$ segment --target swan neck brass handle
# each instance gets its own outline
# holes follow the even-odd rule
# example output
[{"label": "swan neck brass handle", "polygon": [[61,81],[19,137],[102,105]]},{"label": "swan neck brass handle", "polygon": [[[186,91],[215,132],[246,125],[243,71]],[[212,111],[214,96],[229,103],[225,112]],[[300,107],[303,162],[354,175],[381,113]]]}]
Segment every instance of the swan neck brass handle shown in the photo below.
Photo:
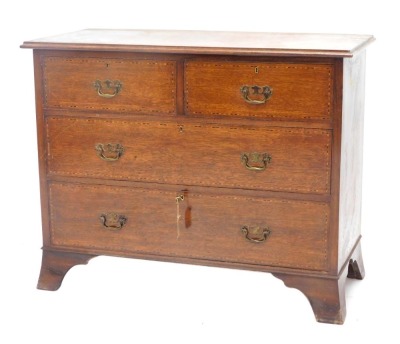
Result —
[{"label": "swan neck brass handle", "polygon": [[253,243],[261,243],[265,242],[271,233],[271,230],[267,227],[263,228],[258,226],[250,227],[252,226],[241,226],[241,231],[244,235],[246,240]]},{"label": "swan neck brass handle", "polygon": [[103,225],[106,229],[113,230],[121,230],[127,221],[127,218],[123,215],[122,215],[115,213],[106,213],[100,215],[100,219]]},{"label": "swan neck brass handle", "polygon": [[[243,85],[242,87],[241,85],[240,91],[244,100],[248,103],[254,105],[258,105],[265,104],[270,97],[271,99],[272,93],[272,88],[269,86],[260,86],[256,85],[252,86],[247,85]],[[251,94],[256,97],[252,97],[255,99],[250,98],[250,94]]]},{"label": "swan neck brass handle", "polygon": [[241,156],[241,160],[246,169],[253,171],[262,171],[266,169],[268,164],[271,162],[272,158],[268,153],[261,153],[253,152],[251,153],[242,153]]},{"label": "swan neck brass handle", "polygon": [[117,161],[122,155],[124,151],[124,148],[121,144],[117,143],[115,144],[111,143],[103,144],[99,143],[95,145],[95,149],[97,153],[97,154],[102,160],[111,162],[113,161]]},{"label": "swan neck brass handle", "polygon": [[[114,97],[121,91],[122,87],[122,83],[119,81],[114,81],[106,80],[103,82],[99,80],[94,81],[94,86],[97,91],[97,93],[100,97],[107,98],[112,98]],[[104,90],[109,90],[113,93],[109,93]],[[102,85],[104,84],[105,86]]]}]

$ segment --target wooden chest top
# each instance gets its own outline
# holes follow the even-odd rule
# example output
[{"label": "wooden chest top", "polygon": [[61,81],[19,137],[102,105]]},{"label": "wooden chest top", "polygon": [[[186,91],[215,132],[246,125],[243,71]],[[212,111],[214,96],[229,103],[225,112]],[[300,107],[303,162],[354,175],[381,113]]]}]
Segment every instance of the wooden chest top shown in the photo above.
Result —
[{"label": "wooden chest top", "polygon": [[163,53],[207,54],[234,55],[292,56],[352,57],[354,53],[364,48],[370,43],[374,41],[374,37],[369,35],[329,34],[279,33],[233,32],[184,31],[165,30],[116,30],[89,29],[76,32],[24,42],[22,48],[44,49],[116,51]]}]

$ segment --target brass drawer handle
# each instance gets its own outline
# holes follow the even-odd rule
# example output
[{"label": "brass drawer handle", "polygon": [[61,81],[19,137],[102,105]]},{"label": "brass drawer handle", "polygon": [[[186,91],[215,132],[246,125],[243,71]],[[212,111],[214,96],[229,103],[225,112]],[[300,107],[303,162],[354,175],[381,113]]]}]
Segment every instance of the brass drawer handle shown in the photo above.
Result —
[{"label": "brass drawer handle", "polygon": [[104,98],[112,98],[114,97],[121,91],[122,85],[120,81],[114,81],[106,80],[104,81],[105,87],[105,88],[109,90],[113,90],[113,93],[104,93],[103,90],[103,83],[99,80],[94,81],[94,86],[97,91],[98,95]]},{"label": "brass drawer handle", "polygon": [[[272,90],[273,89],[268,86],[261,86],[253,85],[255,86],[242,85],[240,89],[243,98],[246,102],[250,104],[257,105],[264,104],[272,95]],[[250,96],[250,90],[252,90],[252,94],[255,95],[257,99],[252,99],[248,96]],[[259,99],[260,97],[261,95],[261,99]]]},{"label": "brass drawer handle", "polygon": [[261,243],[266,241],[268,237],[271,233],[271,230],[268,228],[262,228],[258,226],[252,227],[246,226],[242,226],[241,231],[245,236],[246,240],[247,240],[253,243]]},{"label": "brass drawer handle", "polygon": [[[267,153],[260,153],[255,152],[251,153],[242,153],[241,156],[241,160],[243,164],[248,170],[257,171],[261,171],[265,170],[267,166],[271,161],[272,157]],[[250,165],[249,162],[253,164]]]},{"label": "brass drawer handle", "polygon": [[119,143],[115,144],[110,143],[104,144],[99,143],[95,145],[95,149],[97,153],[97,154],[102,160],[107,161],[117,161],[122,155],[124,151],[124,147],[120,144]]},{"label": "brass drawer handle", "polygon": [[115,213],[107,213],[105,214],[101,214],[100,219],[104,227],[110,230],[118,230],[122,229],[122,228],[127,221],[127,219],[124,215],[120,215]]}]

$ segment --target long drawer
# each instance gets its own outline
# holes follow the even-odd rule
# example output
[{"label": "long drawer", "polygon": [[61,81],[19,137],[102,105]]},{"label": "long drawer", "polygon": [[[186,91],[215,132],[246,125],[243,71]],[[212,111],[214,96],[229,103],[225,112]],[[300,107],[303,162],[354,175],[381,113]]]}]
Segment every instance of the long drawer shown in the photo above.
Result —
[{"label": "long drawer", "polygon": [[44,106],[48,108],[58,108],[72,110],[86,110],[106,112],[112,111],[153,114],[176,114],[176,61],[150,60],[139,60],[123,58],[110,58],[54,57],[50,56],[43,59],[44,91]]},{"label": "long drawer", "polygon": [[153,189],[61,183],[49,183],[50,197],[51,241],[54,246],[60,247],[96,249],[111,253],[136,253],[200,259],[288,267],[324,271],[327,266],[327,248],[329,205],[325,203],[237,196],[193,193],[189,190],[177,192]]},{"label": "long drawer", "polygon": [[150,122],[135,121],[49,117],[47,121],[48,151],[48,171],[50,175],[99,178],[177,184],[251,189],[322,194],[330,194],[331,137],[331,130],[295,128],[264,128],[215,125],[194,123],[181,125],[169,122]]}]

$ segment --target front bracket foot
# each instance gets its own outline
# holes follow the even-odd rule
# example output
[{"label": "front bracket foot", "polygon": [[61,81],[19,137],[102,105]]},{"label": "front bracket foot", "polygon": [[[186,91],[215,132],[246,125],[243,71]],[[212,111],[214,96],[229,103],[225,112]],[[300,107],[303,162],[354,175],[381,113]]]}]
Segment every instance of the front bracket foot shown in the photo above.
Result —
[{"label": "front bracket foot", "polygon": [[78,253],[63,252],[59,251],[50,251],[43,249],[41,269],[39,279],[37,286],[38,289],[45,290],[54,291],[58,289],[61,285],[65,275],[73,266],[81,264],[87,264],[90,259],[96,257],[95,255],[82,254]]}]

